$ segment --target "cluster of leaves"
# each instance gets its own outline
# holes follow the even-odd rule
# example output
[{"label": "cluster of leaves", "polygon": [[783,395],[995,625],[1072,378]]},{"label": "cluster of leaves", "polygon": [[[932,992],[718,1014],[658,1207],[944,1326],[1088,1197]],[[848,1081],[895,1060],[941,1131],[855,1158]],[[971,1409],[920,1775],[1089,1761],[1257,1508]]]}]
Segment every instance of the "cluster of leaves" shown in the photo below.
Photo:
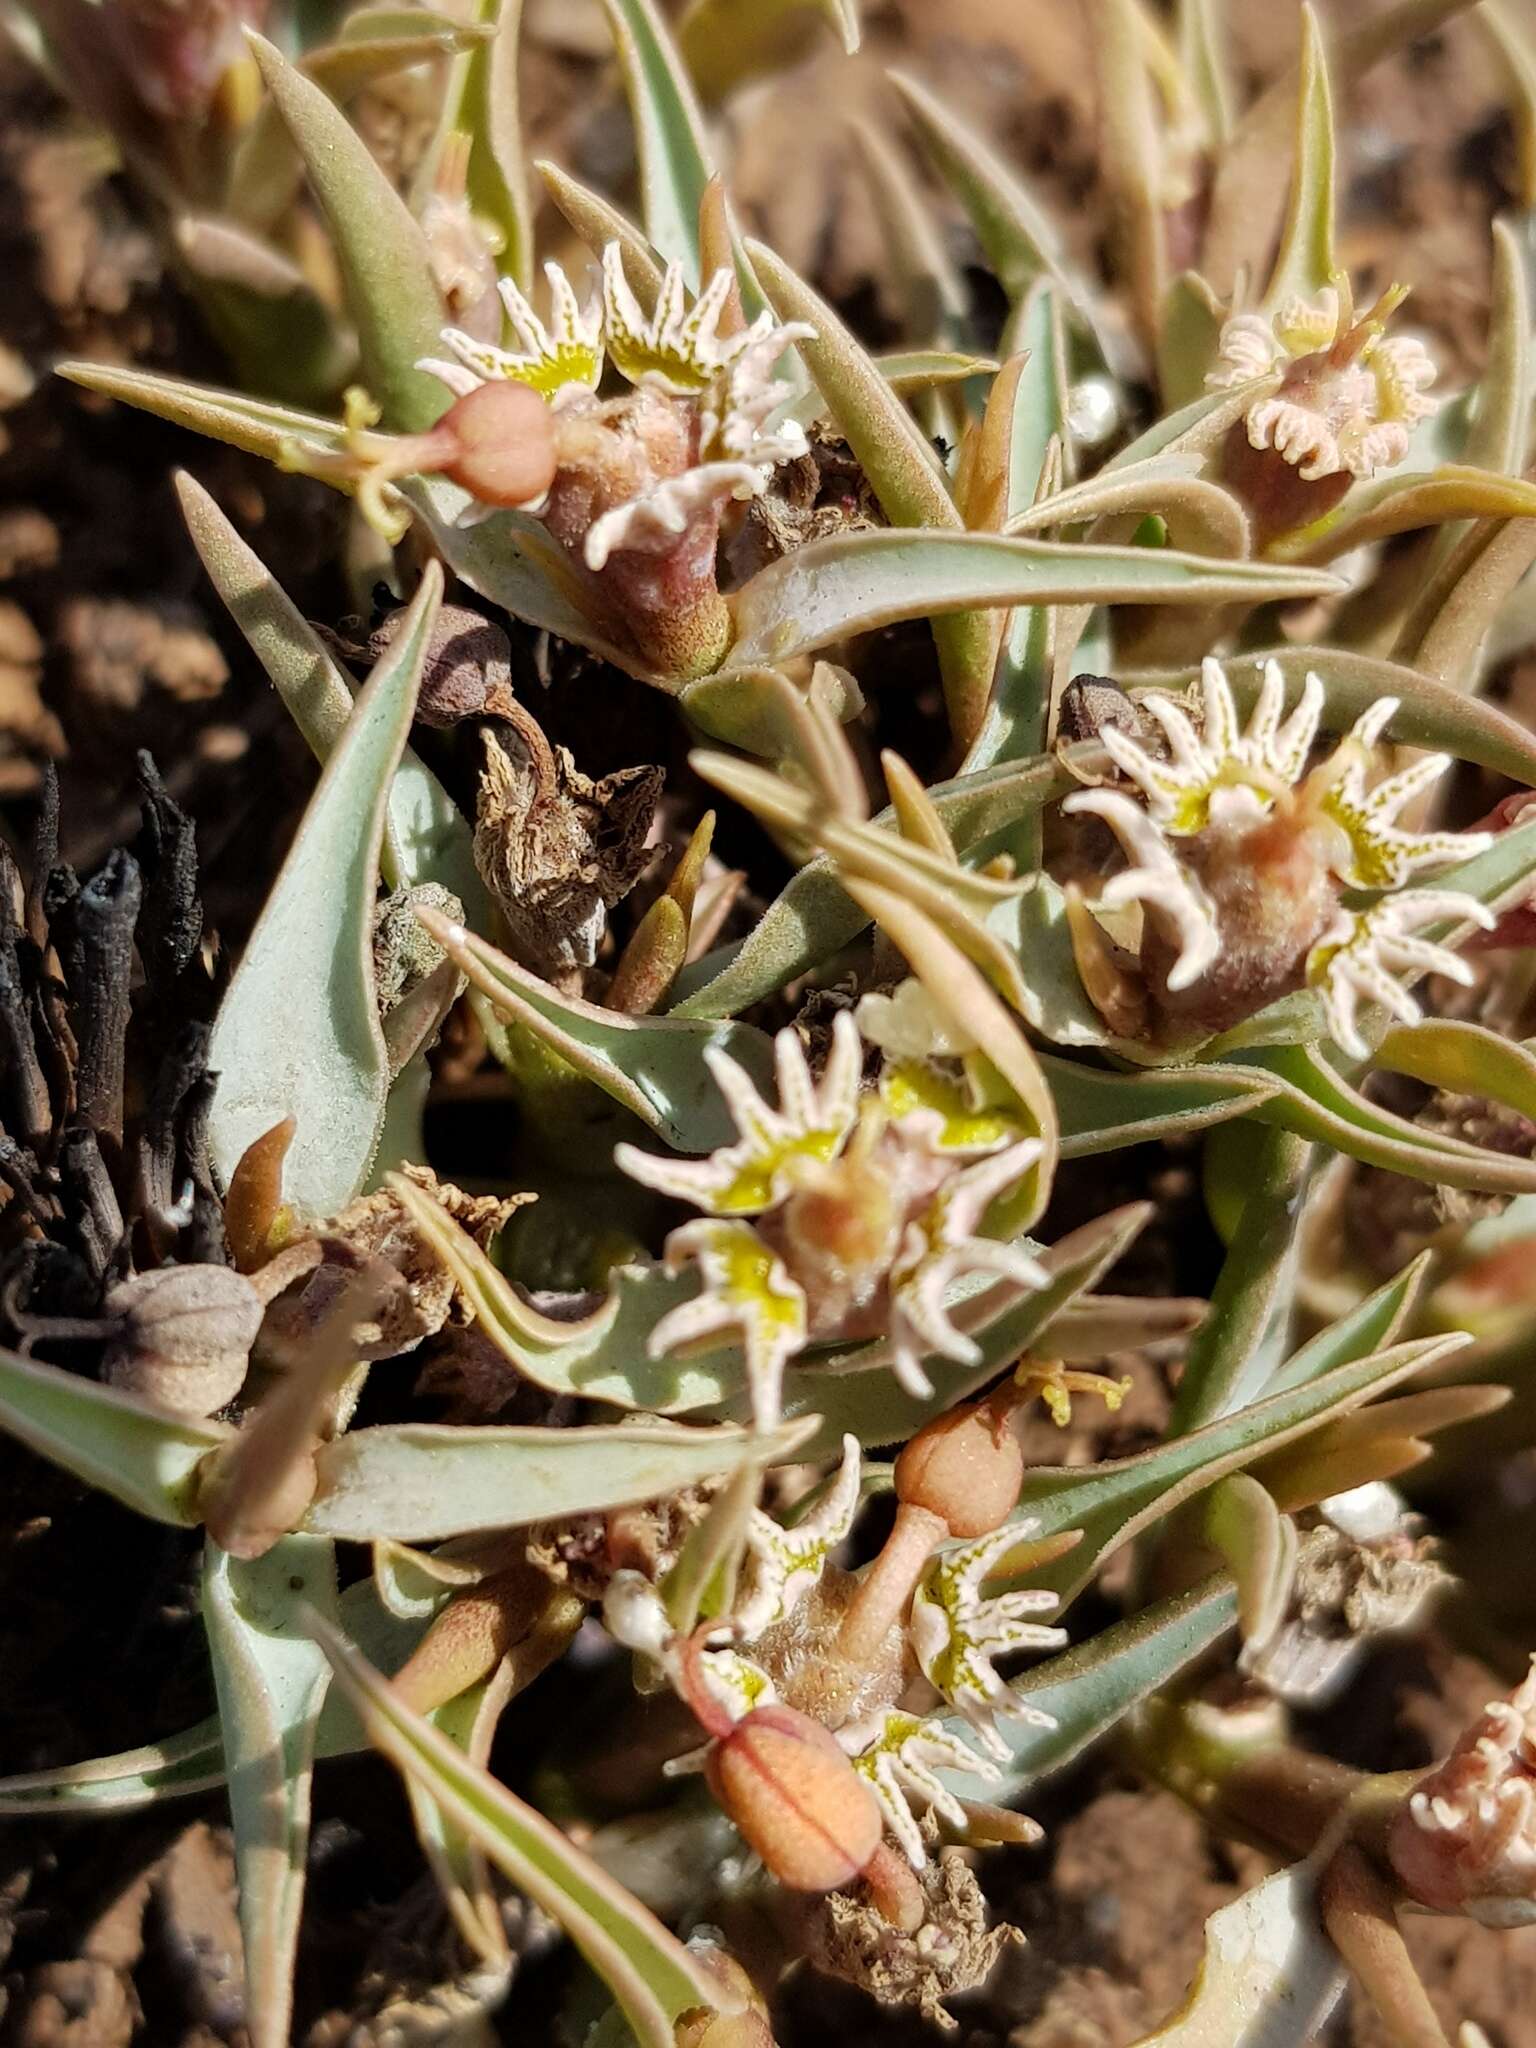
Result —
[{"label": "cluster of leaves", "polygon": [[[1242,114],[1224,77],[1216,8],[1188,0],[1173,44],[1140,0],[1099,0],[1106,179],[1116,202],[1115,289],[1073,269],[1037,202],[981,141],[913,81],[898,81],[917,141],[971,226],[1010,304],[996,360],[972,353],[961,303],[908,163],[882,138],[870,146],[895,275],[916,281],[911,345],[875,358],[772,250],[739,236],[688,68],[712,94],[765,55],[793,0],[772,8],[695,0],[678,32],[686,63],[649,0],[604,0],[640,147],[640,222],[552,166],[539,167],[564,219],[602,262],[601,305],[585,312],[562,275],[546,326],[528,298],[533,258],[513,81],[519,6],[483,7],[468,26],[417,9],[362,8],[327,41],[206,51],[189,99],[146,90],[190,70],[92,45],[78,5],[34,4],[39,46],[161,210],[244,389],[215,389],[116,367],[65,365],[77,382],[355,494],[360,514],[423,563],[361,689],[210,499],[188,478],[182,506],[207,573],[324,768],[207,1042],[206,1206],[216,1185],[229,1257],[269,1313],[233,1392],[201,1412],[28,1355],[0,1353],[0,1422],[131,1509],[206,1534],[203,1611],[219,1711],[210,1722],[134,1753],[0,1785],[7,1809],[113,1810],[228,1780],[253,2041],[287,2039],[315,1759],[374,1744],[401,1768],[424,1845],[490,2001],[511,1968],[488,1865],[544,1908],[572,1938],[615,2004],[597,2034],[662,2047],[743,2018],[745,1983],[485,1769],[497,1718],[602,1601],[611,1633],[671,1682],[710,1736],[709,1780],[767,1866],[788,1884],[856,1890],[862,1872],[883,1909],[873,1852],[809,1883],[777,1833],[734,1805],[729,1761],[772,1711],[817,1720],[878,1796],[881,1821],[919,1872],[933,1831],[907,1799],[966,1840],[991,1840],[1040,1776],[1114,1725],[1209,1811],[1315,1856],[1212,1923],[1210,1962],[1192,2003],[1158,2040],[1225,2041],[1239,1998],[1266,2039],[1301,2041],[1338,1993],[1342,1955],[1421,2048],[1424,2015],[1361,1921],[1391,1922],[1391,1861],[1378,1852],[1382,1801],[1411,1788],[1356,1788],[1294,1825],[1245,1790],[1252,1757],[1194,1720],[1179,1690],[1235,1627],[1254,1685],[1289,1625],[1302,1527],[1427,1455],[1426,1435],[1487,1410],[1503,1391],[1457,1383],[1384,1399],[1472,1341],[1424,1316],[1427,1257],[1375,1288],[1328,1274],[1329,1317],[1297,1348],[1307,1222],[1339,1168],[1467,1193],[1513,1231],[1536,1192],[1530,1145],[1487,1142],[1382,1106],[1375,1076],[1536,1114],[1536,1063],[1516,1032],[1424,1013],[1411,984],[1470,982],[1474,931],[1487,984],[1528,940],[1536,824],[1511,798],[1477,834],[1440,829],[1425,749],[1536,785],[1536,740],[1478,694],[1499,651],[1519,643],[1536,552],[1527,294],[1516,231],[1497,228],[1489,369],[1433,410],[1432,363],[1384,331],[1387,295],[1356,318],[1334,247],[1332,84],[1309,11],[1296,73]],[[1093,1292],[1150,1219],[1136,1204],[1043,1244],[1033,1236],[1062,1161],[1205,1132],[1206,1192],[1226,1245],[1162,1438],[1135,1456],[1021,1476],[991,1529],[937,1493],[920,1500],[892,1454],[987,1400],[1004,1433],[1026,1397],[1107,1389],[1086,1366],[1161,1336],[1184,1336],[1191,1311]],[[620,949],[604,941],[636,864],[594,850],[614,794],[549,745],[444,582],[662,692],[705,745],[691,762],[702,780],[763,822],[798,870],[738,937],[705,916],[709,823]],[[423,1174],[430,1056],[449,1012],[470,1007],[539,1143],[598,1132],[591,1178],[611,1195],[623,1173],[703,1212],[578,1290],[559,1272],[512,1277],[471,1201]],[[882,627],[928,621],[954,772],[931,782],[884,755],[889,806],[871,816],[856,675]],[[470,1322],[541,1420],[352,1423],[371,1365]],[[433,54],[449,60],[433,142],[403,192],[348,123],[360,84]],[[477,816],[407,744],[412,723],[487,722],[488,766]],[[498,432],[522,435],[546,464],[513,502],[486,485],[464,407],[519,387]],[[1336,83],[1460,10],[1408,0],[1336,46]],[[1138,1547],[1122,1619],[1072,1644],[1072,1603],[1128,1545]],[[897,1533],[862,1576],[837,1561],[864,1497],[895,1488]],[[976,1958],[893,1972],[886,1995],[931,2003],[979,1975]],[[771,1517],[759,1505],[774,1466],[815,1464],[842,1476]],[[812,531],[792,515],[839,467],[865,509]],[[1203,273],[1169,274],[1170,223],[1203,191]],[[341,298],[327,299],[284,253],[323,220]],[[834,1649],[884,1720],[870,1738],[824,1678]],[[1283,219],[1266,198],[1278,123],[1295,145]],[[48,1012],[48,932],[22,917],[40,1015]],[[117,1263],[226,1256],[142,1236]],[[1010,1649],[1055,1649],[1012,1681],[990,1664]],[[1389,539],[1396,548],[1366,577],[1334,573]],[[18,1133],[56,1164],[58,1119]],[[338,1593],[337,1545],[372,1546]]]}]

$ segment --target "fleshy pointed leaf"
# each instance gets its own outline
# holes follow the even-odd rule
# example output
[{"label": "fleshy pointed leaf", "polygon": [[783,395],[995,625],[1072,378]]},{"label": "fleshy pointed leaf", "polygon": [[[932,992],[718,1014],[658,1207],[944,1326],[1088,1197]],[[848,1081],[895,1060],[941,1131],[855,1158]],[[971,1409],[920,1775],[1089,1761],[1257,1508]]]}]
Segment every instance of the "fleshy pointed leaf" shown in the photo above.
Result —
[{"label": "fleshy pointed leaf", "polygon": [[203,1578],[203,1619],[210,1646],[230,1788],[248,2013],[253,2048],[286,2048],[290,2035],[294,1965],[306,1869],[311,1779],[319,1714],[331,1678],[327,1659],[299,1619],[316,1609],[335,1616],[335,1569],[332,1545],[313,1537],[291,1534],[256,1561],[234,1560],[208,1541]]},{"label": "fleshy pointed leaf", "polygon": [[285,1196],[303,1216],[333,1215],[361,1185],[377,1145],[392,1074],[377,1011],[372,959],[376,878],[390,788],[412,718],[422,664],[442,593],[441,571],[430,563],[394,645],[377,665],[330,760],[222,1003],[212,1036],[209,1064],[221,1078],[210,1122],[210,1155],[226,1181],[249,1143],[292,1114],[298,1125],[285,1162]]},{"label": "fleshy pointed leaf", "polygon": [[0,1348],[0,1427],[46,1458],[140,1514],[172,1525],[193,1526],[197,1523],[196,1479],[203,1460],[233,1435],[225,1425],[175,1417],[134,1396],[58,1368]]},{"label": "fleshy pointed leaf", "polygon": [[324,1446],[318,1456],[319,1488],[304,1523],[308,1532],[358,1540],[429,1541],[481,1529],[512,1527],[652,1499],[734,1471],[747,1458],[790,1456],[809,1433],[805,1422],[786,1424],[765,1439],[735,1426],[697,1427],[663,1423],[633,1423],[565,1428],[385,1424],[353,1431]]},{"label": "fleshy pointed leaf", "polygon": [[685,2010],[717,2007],[720,1991],[672,1934],[555,1826],[496,1781],[395,1698],[387,1684],[337,1632],[316,1621],[316,1631],[341,1685],[353,1700],[375,1745],[461,1829],[520,1889],[560,1924],[609,1987],[643,2048],[675,2048],[675,2022]]},{"label": "fleshy pointed leaf", "polygon": [[795,59],[803,45],[814,45],[815,35],[805,32],[819,16],[850,56],[859,48],[860,32],[856,0],[745,0],[692,0],[677,25],[678,43],[690,77],[706,102],[718,102],[746,79],[768,69],[777,69]]},{"label": "fleshy pointed leaf", "polygon": [[758,1083],[765,1083],[773,1067],[768,1035],[749,1025],[705,1023],[678,1017],[629,1016],[566,996],[483,941],[427,911],[422,922],[496,1010],[536,1036],[548,1048],[680,1151],[703,1153],[732,1140],[734,1127],[702,1055],[708,1047],[720,1047],[742,1064]]},{"label": "fleshy pointed leaf", "polygon": [[[1211,1649],[1236,1623],[1236,1595],[1225,1575],[1217,1575],[1187,1592],[1155,1603],[1010,1681],[1012,1689],[1033,1707],[1051,1716],[1055,1725],[1046,1729],[1021,1719],[1001,1718],[997,1728],[1014,1755],[1003,1768],[1003,1783],[945,1773],[945,1780],[960,1796],[1003,1802],[1022,1796],[1038,1779],[1072,1761],[1093,1741],[1113,1728],[1140,1702],[1169,1684],[1180,1672]],[[963,1738],[966,1725],[957,1718],[950,1724]]]},{"label": "fleshy pointed leaf", "polygon": [[384,423],[392,429],[415,430],[429,426],[446,408],[450,396],[443,385],[414,365],[438,348],[444,315],[421,230],[361,137],[325,92],[288,64],[276,47],[251,33],[251,44],[268,88],[294,140],[331,229],[351,317],[358,331],[364,382],[383,410]]},{"label": "fleshy pointed leaf", "polygon": [[729,668],[791,660],[856,632],[867,632],[907,618],[979,607],[1057,604],[1258,604],[1337,592],[1335,581],[1313,570],[1287,570],[1269,563],[1218,562],[1168,549],[1057,544],[960,532],[875,530],[814,541],[761,570],[735,597],[738,637],[726,661]]},{"label": "fleshy pointed leaf", "polygon": [[[202,486],[183,471],[174,480],[190,532],[209,577],[321,764],[329,759],[352,715],[355,686],[338,666],[318,636]],[[483,929],[491,922],[490,902],[474,864],[470,826],[436,778],[408,747],[391,782],[381,857],[386,879],[397,886],[436,881],[458,897],[470,922]]]},{"label": "fleshy pointed leaf", "polygon": [[1203,1961],[1186,2002],[1170,2020],[1134,2044],[1134,2048],[1308,2048],[1337,2001],[1346,1983],[1343,1966],[1320,1921],[1315,1874],[1307,1863],[1279,1872],[1207,1918]]},{"label": "fleshy pointed leaf", "polygon": [[650,0],[602,0],[621,65],[635,129],[640,162],[641,210],[647,237],[666,261],[681,263],[689,288],[699,290],[699,208],[712,173],[702,116],[668,30]]},{"label": "fleshy pointed leaf", "polygon": [[1332,281],[1338,266],[1334,248],[1335,137],[1328,69],[1318,19],[1311,5],[1302,6],[1302,41],[1294,166],[1281,245],[1265,296],[1265,308],[1274,309],[1294,295],[1310,300]]},{"label": "fleshy pointed leaf", "polygon": [[1305,1383],[1338,1366],[1391,1346],[1397,1341],[1423,1292],[1433,1254],[1425,1251],[1393,1279],[1311,1339],[1284,1364],[1271,1380],[1269,1392],[1277,1393]]}]

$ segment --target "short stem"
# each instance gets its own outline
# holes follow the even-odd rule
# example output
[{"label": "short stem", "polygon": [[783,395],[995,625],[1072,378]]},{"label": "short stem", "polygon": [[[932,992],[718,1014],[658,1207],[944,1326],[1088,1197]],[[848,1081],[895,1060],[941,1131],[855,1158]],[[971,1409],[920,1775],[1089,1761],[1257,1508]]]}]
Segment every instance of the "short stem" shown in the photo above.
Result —
[{"label": "short stem", "polygon": [[1347,1842],[1340,1847],[1324,1871],[1320,1886],[1322,1914],[1330,1938],[1385,2022],[1391,2038],[1401,2048],[1447,2048],[1446,2036],[1410,1957],[1397,1920],[1393,1891],[1358,1848]]},{"label": "short stem", "polygon": [[892,1626],[902,1618],[922,1571],[932,1553],[948,1536],[948,1525],[931,1510],[909,1503],[900,1504],[893,1527],[885,1546],[861,1580],[840,1624],[836,1646],[841,1657],[857,1665],[874,1657]]},{"label": "short stem", "polygon": [[913,1934],[923,1923],[928,1912],[922,1888],[909,1863],[883,1839],[862,1873],[874,1905],[883,1918],[902,1933]]},{"label": "short stem", "polygon": [[520,1690],[564,1649],[585,1611],[584,1604],[566,1591],[551,1591],[547,1580],[524,1562],[454,1597],[442,1610],[391,1685],[398,1698],[416,1713],[428,1714],[487,1677],[509,1653],[514,1661],[514,1690]]}]

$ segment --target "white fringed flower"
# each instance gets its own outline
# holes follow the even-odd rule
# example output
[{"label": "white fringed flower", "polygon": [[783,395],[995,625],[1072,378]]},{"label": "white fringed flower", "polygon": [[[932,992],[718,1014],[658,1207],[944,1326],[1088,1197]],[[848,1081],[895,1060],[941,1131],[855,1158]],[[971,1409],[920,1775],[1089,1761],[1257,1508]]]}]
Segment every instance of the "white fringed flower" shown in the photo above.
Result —
[{"label": "white fringed flower", "polygon": [[699,1274],[700,1292],[659,1319],[648,1336],[647,1351],[652,1358],[737,1337],[742,1342],[755,1426],[771,1430],[779,1420],[783,1370],[805,1345],[808,1327],[805,1294],[749,1222],[704,1217],[670,1232],[664,1249],[668,1270],[677,1272],[692,1262]]},{"label": "white fringed flower", "polygon": [[830,1556],[848,1536],[860,1501],[862,1462],[858,1438],[844,1434],[840,1470],[821,1501],[788,1528],[760,1509],[752,1510],[746,1537],[749,1566],[745,1594],[736,1602],[736,1625],[743,1639],[749,1641],[786,1618],[819,1581]]},{"label": "white fringed flower", "polygon": [[1296,708],[1283,720],[1286,681],[1277,661],[1266,662],[1258,697],[1246,729],[1240,728],[1234,699],[1221,663],[1208,657],[1202,664],[1199,688],[1202,724],[1197,732],[1185,703],[1156,691],[1141,698],[1141,707],[1157,721],[1167,738],[1171,760],[1158,759],[1127,732],[1108,724],[1099,736],[1117,766],[1143,790],[1151,817],[1171,835],[1188,836],[1203,830],[1214,820],[1266,811],[1281,791],[1298,781],[1316,735],[1325,699],[1319,676],[1309,672]]},{"label": "white fringed flower", "polygon": [[600,573],[613,551],[624,550],[657,555],[667,553],[691,526],[723,504],[760,495],[766,484],[761,465],[737,461],[703,463],[658,483],[652,489],[600,516],[586,532],[582,555],[589,569]]},{"label": "white fringed flower", "polygon": [[[1383,335],[1381,322],[1401,295],[1389,294],[1376,313],[1357,323],[1335,289],[1327,287],[1312,301],[1292,297],[1268,320],[1253,311],[1232,316],[1222,328],[1216,363],[1206,379],[1209,389],[1233,389],[1281,374],[1279,390],[1255,399],[1245,416],[1248,440],[1255,449],[1273,448],[1309,482],[1342,472],[1364,479],[1404,459],[1413,427],[1437,408],[1425,394],[1437,370],[1423,343],[1413,338]],[[1334,356],[1328,363],[1312,361],[1327,352]]]},{"label": "white fringed flower", "polygon": [[1506,1928],[1536,1923],[1536,1664],[1510,1700],[1491,1702],[1464,1732],[1445,1761],[1422,1780],[1393,1825],[1388,1841],[1389,1859],[1413,1899],[1438,1911],[1464,1913],[1487,1926]]},{"label": "white fringed flower", "polygon": [[1157,823],[1128,796],[1118,791],[1095,789],[1073,793],[1062,806],[1067,812],[1096,815],[1115,833],[1130,865],[1104,882],[1096,907],[1109,914],[1140,902],[1171,929],[1179,946],[1178,956],[1167,978],[1169,988],[1176,991],[1189,987],[1205,974],[1217,957],[1220,947],[1219,933],[1208,897],[1196,878],[1187,873],[1175,857]]},{"label": "white fringed flower", "polygon": [[1067,1631],[1029,1618],[1055,1609],[1058,1596],[1040,1589],[1020,1589],[986,1600],[981,1587],[1007,1555],[1038,1532],[1037,1521],[1023,1520],[1006,1525],[968,1544],[940,1553],[926,1570],[914,1597],[908,1633],[921,1669],[935,1689],[968,1721],[989,1753],[1004,1762],[1012,1754],[995,1724],[999,1714],[1046,1728],[1055,1727],[1054,1718],[1033,1705],[996,1673],[993,1659],[1016,1651],[1057,1649],[1067,1644]]},{"label": "white fringed flower", "polygon": [[966,1825],[965,1809],[936,1773],[946,1769],[994,1782],[1002,1776],[996,1764],[978,1753],[939,1720],[889,1708],[840,1729],[837,1736],[857,1772],[869,1782],[890,1829],[915,1869],[923,1869],[928,1857],[912,1802],[924,1811],[933,1810],[959,1830]]},{"label": "white fringed flower", "polygon": [[604,361],[602,302],[594,298],[584,310],[559,264],[544,265],[551,292],[551,325],[547,328],[512,279],[499,279],[497,289],[520,347],[517,353],[474,338],[451,326],[441,336],[455,359],[423,358],[416,367],[438,377],[459,398],[485,383],[503,380],[525,383],[554,404],[596,391]]},{"label": "white fringed flower", "polygon": [[1426,755],[1367,791],[1366,777],[1374,750],[1399,707],[1399,699],[1385,696],[1361,715],[1322,773],[1325,782],[1320,806],[1346,834],[1350,849],[1349,859],[1336,867],[1341,880],[1355,887],[1396,890],[1419,870],[1475,855],[1493,845],[1492,833],[1408,832],[1396,823],[1397,814],[1423,794],[1452,766],[1449,755]]},{"label": "white fringed flower", "polygon": [[892,1366],[899,1384],[920,1400],[934,1391],[921,1362],[926,1352],[966,1365],[979,1363],[981,1348],[951,1322],[945,1299],[947,1291],[963,1274],[987,1272],[1032,1290],[1048,1284],[1048,1275],[1035,1259],[1016,1245],[977,1234],[991,1201],[1015,1187],[1041,1156],[1041,1142],[1031,1137],[955,1172],[940,1188],[926,1208],[907,1225],[890,1274]]},{"label": "white fringed flower", "polygon": [[709,1047],[703,1056],[739,1134],[738,1141],[698,1161],[677,1160],[623,1145],[615,1148],[615,1163],[633,1179],[718,1216],[756,1214],[774,1205],[788,1190],[792,1161],[827,1161],[839,1151],[856,1123],[863,1050],[852,1013],[839,1011],[834,1020],[830,1053],[820,1082],[813,1080],[801,1041],[792,1028],[778,1032],[773,1045],[779,1107],[771,1108],[741,1064],[718,1047]]},{"label": "white fringed flower", "polygon": [[1357,1015],[1360,1000],[1377,1002],[1406,1024],[1416,1022],[1422,1015],[1421,1005],[1396,977],[1438,972],[1466,987],[1474,977],[1468,964],[1448,948],[1415,935],[1419,926],[1444,920],[1467,921],[1489,930],[1496,920],[1479,901],[1459,891],[1408,890],[1359,911],[1342,907],[1307,959],[1307,982],[1321,992],[1330,1035],[1343,1051],[1355,1058],[1366,1058],[1370,1050],[1359,1029]]}]

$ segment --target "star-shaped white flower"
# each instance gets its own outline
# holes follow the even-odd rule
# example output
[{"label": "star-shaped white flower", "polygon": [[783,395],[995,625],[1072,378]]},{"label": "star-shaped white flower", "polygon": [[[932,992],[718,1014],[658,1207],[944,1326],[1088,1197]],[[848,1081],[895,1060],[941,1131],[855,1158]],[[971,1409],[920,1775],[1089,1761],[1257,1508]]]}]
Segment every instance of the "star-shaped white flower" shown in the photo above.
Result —
[{"label": "star-shaped white flower", "polygon": [[1165,732],[1172,759],[1160,761],[1129,734],[1111,725],[1099,735],[1115,763],[1144,792],[1151,817],[1171,836],[1188,836],[1206,829],[1214,817],[1260,815],[1300,776],[1316,734],[1324,702],[1322,679],[1309,672],[1296,708],[1282,723],[1286,684],[1278,662],[1266,662],[1259,693],[1246,730],[1240,727],[1232,691],[1220,663],[1208,657],[1203,663],[1199,688],[1203,718],[1198,733],[1183,702],[1163,693],[1150,692],[1139,701]]},{"label": "star-shaped white flower", "polygon": [[512,279],[499,279],[497,288],[521,351],[514,352],[475,338],[454,327],[444,328],[442,338],[455,360],[424,358],[416,366],[440,379],[457,396],[464,396],[483,383],[506,380],[524,383],[553,403],[597,389],[604,361],[601,303],[595,299],[584,310],[559,264],[545,264],[551,295],[551,326],[547,328]]},{"label": "star-shaped white flower", "polygon": [[1033,1257],[1014,1244],[977,1234],[991,1201],[1016,1186],[1041,1156],[1041,1141],[1029,1137],[951,1174],[921,1213],[907,1225],[890,1273],[892,1366],[903,1389],[921,1399],[933,1393],[922,1363],[925,1354],[936,1354],[966,1365],[980,1362],[980,1346],[951,1322],[944,1297],[957,1278],[969,1272],[988,1272],[1032,1290],[1046,1286],[1049,1276]]},{"label": "star-shaped white flower", "polygon": [[848,1536],[860,1501],[862,1468],[859,1439],[847,1433],[842,1440],[842,1460],[837,1475],[821,1501],[789,1528],[756,1507],[749,1518],[746,1541],[750,1563],[744,1595],[736,1603],[735,1623],[741,1639],[750,1643],[769,1627],[787,1618],[807,1593],[819,1582],[829,1556]]},{"label": "star-shaped white flower", "polygon": [[1176,992],[1192,985],[1213,966],[1220,949],[1219,931],[1210,901],[1202,885],[1179,864],[1159,827],[1141,806],[1122,792],[1103,789],[1078,791],[1064,801],[1064,811],[1097,815],[1115,833],[1130,865],[1104,882],[1095,908],[1110,914],[1138,902],[1167,923],[1178,943],[1179,953],[1166,979],[1169,989]]},{"label": "star-shaped white flower", "polygon": [[759,496],[766,483],[762,466],[746,461],[716,461],[693,466],[676,476],[665,478],[649,490],[601,515],[588,529],[583,542],[583,560],[594,573],[602,571],[612,553],[625,550],[648,554],[666,554],[690,528],[724,502]]},{"label": "star-shaped white flower", "polygon": [[1365,888],[1398,888],[1420,869],[1480,853],[1492,844],[1492,834],[1406,831],[1396,823],[1397,813],[1436,782],[1452,763],[1446,754],[1425,755],[1403,770],[1367,790],[1366,778],[1374,749],[1399,707],[1399,699],[1388,697],[1378,700],[1357,721],[1331,761],[1319,773],[1328,781],[1321,806],[1340,826],[1349,841],[1350,856],[1337,870],[1346,883]]},{"label": "star-shaped white flower", "polygon": [[888,1708],[838,1730],[838,1741],[849,1755],[855,1770],[869,1782],[891,1831],[915,1868],[922,1869],[928,1859],[919,1824],[909,1800],[934,1811],[958,1829],[964,1829],[967,1818],[962,1804],[936,1774],[943,1769],[994,1781],[1002,1776],[998,1768],[937,1719]]},{"label": "star-shaped white flower", "polygon": [[1038,1522],[1028,1519],[1012,1523],[958,1548],[938,1553],[919,1583],[911,1611],[909,1636],[920,1666],[930,1683],[972,1726],[988,1752],[1003,1762],[1012,1754],[996,1727],[996,1715],[1020,1719],[1040,1727],[1055,1727],[1054,1718],[1028,1702],[996,1673],[993,1659],[1015,1651],[1056,1649],[1068,1642],[1066,1631],[1029,1618],[1056,1608],[1057,1595],[1040,1589],[1018,1589],[987,1600],[981,1586],[1009,1552],[1038,1532]]},{"label": "star-shaped white flower", "polygon": [[746,1221],[702,1218],[670,1232],[664,1249],[667,1268],[674,1272],[693,1262],[701,1280],[698,1294],[661,1317],[648,1335],[647,1353],[656,1359],[680,1349],[706,1348],[735,1336],[742,1342],[755,1428],[766,1431],[778,1425],[784,1367],[805,1345],[807,1334],[807,1307],[803,1291],[789,1275],[779,1257]]},{"label": "star-shaped white flower", "polygon": [[1459,891],[1408,889],[1360,911],[1343,907],[1308,955],[1306,981],[1320,991],[1331,1037],[1345,1053],[1355,1058],[1367,1058],[1370,1050],[1358,1027],[1357,1012],[1360,1000],[1376,1001],[1405,1023],[1418,1022],[1422,1007],[1395,976],[1440,973],[1466,987],[1474,980],[1471,967],[1450,949],[1415,935],[1419,926],[1444,920],[1468,921],[1489,930],[1497,920],[1479,901]]},{"label": "star-shaped white flower", "polygon": [[615,1148],[615,1162],[631,1177],[719,1217],[757,1214],[773,1206],[787,1192],[787,1173],[795,1159],[829,1160],[839,1152],[856,1124],[863,1051],[852,1013],[840,1011],[834,1020],[830,1053],[820,1082],[813,1081],[799,1036],[790,1027],[776,1034],[774,1049],[779,1104],[770,1108],[740,1064],[717,1046],[703,1055],[740,1135],[737,1142],[700,1160],[676,1160],[622,1145]]}]

